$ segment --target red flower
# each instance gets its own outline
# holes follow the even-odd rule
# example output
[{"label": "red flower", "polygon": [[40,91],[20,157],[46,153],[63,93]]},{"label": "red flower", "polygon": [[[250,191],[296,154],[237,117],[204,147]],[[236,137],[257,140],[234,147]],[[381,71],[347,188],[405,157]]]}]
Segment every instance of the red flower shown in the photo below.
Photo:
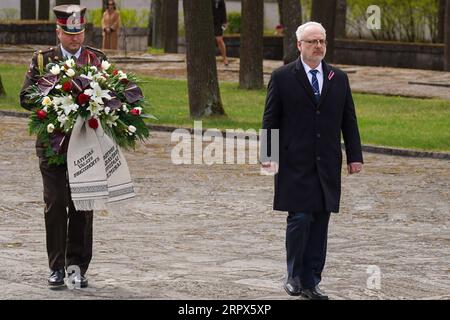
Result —
[{"label": "red flower", "polygon": [[38,118],[41,120],[45,119],[47,115],[47,112],[43,110],[38,110],[36,113]]},{"label": "red flower", "polygon": [[66,81],[63,85],[62,89],[67,92],[70,92],[72,90],[72,86],[73,87],[71,82],[69,80],[67,83]]},{"label": "red flower", "polygon": [[80,106],[86,105],[85,104],[89,101],[90,97],[90,96],[83,93],[82,92],[79,96],[78,94],[77,101]]},{"label": "red flower", "polygon": [[133,115],[138,116],[140,115],[140,111],[138,109],[134,108],[130,110],[129,113]]},{"label": "red flower", "polygon": [[125,78],[124,78],[120,80],[121,83],[126,84],[130,81],[129,80]]},{"label": "red flower", "polygon": [[118,70],[114,70],[112,73],[114,76],[118,74]]},{"label": "red flower", "polygon": [[99,125],[98,120],[96,118],[92,118],[88,120],[88,124],[90,128],[91,127],[93,129],[97,129]]}]

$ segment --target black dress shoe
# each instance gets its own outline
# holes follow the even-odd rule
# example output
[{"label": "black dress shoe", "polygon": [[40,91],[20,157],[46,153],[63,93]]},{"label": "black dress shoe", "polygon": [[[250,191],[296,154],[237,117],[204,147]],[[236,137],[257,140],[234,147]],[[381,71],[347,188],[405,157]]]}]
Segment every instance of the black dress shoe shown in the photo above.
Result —
[{"label": "black dress shoe", "polygon": [[64,285],[65,270],[64,269],[60,269],[58,270],[52,270],[48,279],[48,285],[52,287],[58,287]]},{"label": "black dress shoe", "polygon": [[283,287],[287,294],[293,296],[298,296],[300,295],[302,290],[301,290],[300,286],[296,285],[291,282],[287,281],[285,281],[283,285]]},{"label": "black dress shoe", "polygon": [[301,292],[301,295],[306,298],[310,300],[327,300],[329,299],[328,296],[323,293],[318,286],[315,286],[315,287],[307,289],[303,289]]}]

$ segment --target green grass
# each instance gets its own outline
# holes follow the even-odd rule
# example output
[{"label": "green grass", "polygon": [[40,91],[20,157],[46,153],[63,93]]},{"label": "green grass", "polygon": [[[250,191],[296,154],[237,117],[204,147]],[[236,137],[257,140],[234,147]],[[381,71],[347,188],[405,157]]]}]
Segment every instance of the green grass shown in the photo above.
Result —
[{"label": "green grass", "polygon": [[[418,99],[365,94],[354,94],[354,97],[362,140],[364,144],[378,145],[426,150],[450,151],[450,101],[434,99]],[[193,122],[189,117],[187,83],[183,80],[158,79],[144,76],[141,86],[151,106],[151,113],[158,117],[158,121],[152,121],[158,124],[186,127],[193,127]],[[221,118],[207,119],[203,121],[203,128],[251,128],[260,129],[265,100],[266,90],[250,91],[237,89],[237,83],[220,83],[222,99],[228,118]],[[0,99],[0,109],[21,111],[18,100],[18,95],[27,67],[22,65],[8,65],[0,64],[0,73],[8,96]]]}]

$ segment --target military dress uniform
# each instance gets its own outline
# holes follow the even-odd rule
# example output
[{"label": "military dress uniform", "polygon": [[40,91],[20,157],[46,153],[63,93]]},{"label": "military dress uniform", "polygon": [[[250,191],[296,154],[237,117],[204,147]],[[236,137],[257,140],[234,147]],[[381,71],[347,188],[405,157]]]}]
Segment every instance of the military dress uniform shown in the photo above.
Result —
[{"label": "military dress uniform", "polygon": [[[39,164],[43,182],[43,191],[45,206],[46,241],[49,265],[51,272],[49,280],[49,285],[64,285],[64,269],[74,264],[80,268],[82,279],[82,287],[87,285],[87,281],[84,276],[87,270],[92,257],[92,233],[93,215],[92,211],[77,212],[71,199],[66,164],[60,165],[50,165],[45,155],[45,148],[42,142],[37,139],[36,144],[36,153],[39,158]],[[40,75],[45,74],[45,66],[49,63],[53,62],[57,63],[67,58],[63,53],[64,49],[59,45],[48,49],[35,52],[28,70],[25,76],[24,84],[20,93],[20,104],[26,109],[31,111],[40,107],[32,104],[25,96],[27,87],[36,83]],[[85,7],[70,5],[62,5],[54,8],[58,26],[67,34],[75,34],[84,32],[84,19]],[[94,55],[100,60],[106,60],[105,55],[99,50],[89,47],[81,46],[80,55]],[[65,145],[68,145],[69,136],[67,136]],[[76,55],[72,58],[76,60]]]}]

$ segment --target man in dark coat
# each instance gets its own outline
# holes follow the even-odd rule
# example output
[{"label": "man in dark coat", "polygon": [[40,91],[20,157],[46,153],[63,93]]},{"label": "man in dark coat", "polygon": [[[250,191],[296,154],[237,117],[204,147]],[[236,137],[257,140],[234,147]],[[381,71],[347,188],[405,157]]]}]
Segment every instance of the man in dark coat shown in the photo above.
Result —
[{"label": "man in dark coat", "polygon": [[214,33],[217,45],[221,54],[223,61],[226,66],[229,64],[226,54],[226,46],[223,39],[223,32],[227,26],[227,17],[225,1],[223,0],[212,0],[213,19],[214,25]]},{"label": "man in dark coat", "polygon": [[327,64],[323,59],[326,53],[326,32],[320,23],[308,22],[299,27],[297,31],[297,45],[301,55],[297,60],[274,71],[269,84],[263,120],[263,129],[279,129],[279,163],[269,162],[262,162],[263,168],[278,171],[275,176],[274,210],[288,211],[286,235],[287,273],[284,285],[286,292],[291,295],[301,295],[310,299],[325,299],[329,298],[318,288],[325,262],[328,227],[330,212],[338,212],[341,192],[341,168],[342,164],[341,143],[341,131],[344,139],[349,174],[361,172],[363,161],[360,138],[354,105],[347,75],[340,70]]},{"label": "man in dark coat", "polygon": [[[70,267],[76,274],[72,278],[76,285],[85,287],[89,284],[85,275],[92,257],[92,233],[93,211],[76,211],[70,196],[67,178],[67,165],[50,165],[45,155],[45,145],[38,139],[36,143],[36,150],[43,181],[45,213],[46,241],[50,274],[48,281],[49,287],[58,287],[64,285],[65,267]],[[45,73],[45,66],[51,62],[57,63],[70,57],[75,61],[89,61],[93,59],[106,60],[105,54],[95,49],[83,46],[85,25],[84,16],[86,8],[76,5],[63,5],[54,7],[54,12],[57,18],[57,36],[60,42],[59,46],[36,52],[33,57],[28,71],[25,76],[24,84],[20,93],[21,106],[28,110],[34,110],[40,107],[32,104],[26,97],[27,88],[37,82],[39,76]]]}]

